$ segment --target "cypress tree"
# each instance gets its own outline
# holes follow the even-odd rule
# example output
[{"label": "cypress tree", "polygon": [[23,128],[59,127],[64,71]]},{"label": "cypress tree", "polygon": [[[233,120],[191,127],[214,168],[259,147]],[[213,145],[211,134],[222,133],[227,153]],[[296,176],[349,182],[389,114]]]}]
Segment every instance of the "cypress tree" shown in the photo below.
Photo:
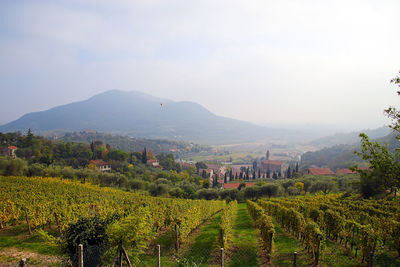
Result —
[{"label": "cypress tree", "polygon": [[142,163],[145,164],[147,163],[147,153],[146,148],[145,146],[142,154]]},{"label": "cypress tree", "polygon": [[272,178],[276,180],[278,178],[276,173],[274,171],[273,174]]},{"label": "cypress tree", "polygon": [[261,171],[262,170],[258,169],[258,178],[262,178],[261,175]]},{"label": "cypress tree", "polygon": [[290,165],[287,170],[286,175],[287,178],[291,178],[291,170]]},{"label": "cypress tree", "polygon": [[299,166],[297,161],[296,164],[295,171],[296,173],[299,172]]}]

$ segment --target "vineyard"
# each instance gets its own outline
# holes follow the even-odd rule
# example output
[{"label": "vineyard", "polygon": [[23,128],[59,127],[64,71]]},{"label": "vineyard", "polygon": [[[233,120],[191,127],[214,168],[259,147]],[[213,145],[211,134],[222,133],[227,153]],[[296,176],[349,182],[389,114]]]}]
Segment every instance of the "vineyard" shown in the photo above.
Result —
[{"label": "vineyard", "polygon": [[[109,188],[104,188],[72,181],[53,178],[0,177],[0,219],[2,228],[7,226],[26,222],[29,233],[34,229],[55,226],[62,232],[69,224],[77,222],[81,218],[92,217],[96,216],[100,219],[106,219],[112,217],[120,218],[109,230],[113,240],[117,244],[125,238],[133,240],[136,245],[131,251],[141,252],[147,247],[144,243],[157,236],[160,231],[167,228],[176,229],[177,244],[185,243],[190,233],[217,212],[225,207],[225,202],[221,201],[191,200],[183,200],[168,198],[161,198],[151,197]],[[119,234],[124,227],[128,228],[130,234]]]},{"label": "vineyard", "polygon": [[272,238],[274,231],[274,227],[271,223],[271,218],[288,233],[302,243],[306,250],[314,260],[315,265],[319,264],[319,259],[324,253],[324,248],[327,242],[336,243],[337,249],[347,251],[349,258],[355,265],[369,263],[377,255],[391,255],[391,257],[400,256],[400,206],[398,202],[385,200],[360,200],[355,197],[343,198],[339,195],[325,195],[308,196],[293,198],[282,198],[262,200],[255,202],[248,201],[248,208],[257,226],[260,228],[261,238],[266,245],[265,249],[269,254],[272,250]]},{"label": "vineyard", "polygon": [[[198,266],[219,266],[222,258],[227,266],[292,266],[294,251],[298,253],[298,266],[367,266],[373,262],[378,266],[395,266],[399,264],[400,248],[400,203],[396,200],[369,200],[361,199],[357,196],[344,196],[340,194],[321,194],[296,197],[261,199],[244,203],[219,201],[191,200],[155,197],[58,178],[0,177],[0,228],[5,229],[21,228],[26,235],[41,233],[51,241],[58,240],[67,233],[78,231],[79,235],[66,240],[71,252],[75,252],[79,242],[84,244],[86,254],[90,254],[90,245],[83,237],[86,233],[80,233],[84,224],[95,218],[92,227],[108,223],[101,234],[108,237],[107,249],[95,248],[101,251],[96,260],[107,265],[112,263],[120,251],[125,251],[134,266],[156,266],[156,244],[161,244],[161,258],[166,266],[184,266],[188,264],[194,264]],[[219,254],[222,247],[225,252],[224,257]],[[46,231],[53,232],[53,237],[49,236]],[[0,253],[2,246],[0,237]]]}]

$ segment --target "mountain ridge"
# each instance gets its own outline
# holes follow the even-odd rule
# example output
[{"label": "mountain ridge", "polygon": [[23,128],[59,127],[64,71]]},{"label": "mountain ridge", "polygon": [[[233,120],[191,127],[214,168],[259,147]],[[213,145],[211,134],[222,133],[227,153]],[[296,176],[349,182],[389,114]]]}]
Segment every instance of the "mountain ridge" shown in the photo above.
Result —
[{"label": "mountain ridge", "polygon": [[139,91],[132,91],[110,90],[93,96],[88,99],[54,107],[44,111],[27,113],[16,120],[0,126],[0,131],[25,131],[29,128],[35,132],[56,130],[77,131],[92,129],[105,132],[129,134],[140,137],[155,138],[165,138],[179,140],[217,143],[236,142],[259,140],[280,136],[288,131],[263,127],[252,123],[216,115],[198,103],[187,101],[178,102],[163,98],[155,97]]}]

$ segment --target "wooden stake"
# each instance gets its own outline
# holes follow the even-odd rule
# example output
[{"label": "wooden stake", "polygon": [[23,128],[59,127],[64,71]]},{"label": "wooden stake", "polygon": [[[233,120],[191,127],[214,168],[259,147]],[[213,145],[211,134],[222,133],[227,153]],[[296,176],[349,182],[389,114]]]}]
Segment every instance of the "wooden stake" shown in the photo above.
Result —
[{"label": "wooden stake", "polygon": [[20,260],[22,261],[19,262],[19,267],[25,267],[26,265],[26,259],[24,258]]},{"label": "wooden stake", "polygon": [[160,267],[161,263],[161,249],[160,245],[157,245],[158,249],[158,267]]},{"label": "wooden stake", "polygon": [[84,245],[80,244],[78,246],[78,265],[79,267],[83,267],[84,266],[83,263],[84,265],[83,258],[83,246]]},{"label": "wooden stake", "polygon": [[224,267],[224,248],[221,248],[221,267]]},{"label": "wooden stake", "polygon": [[125,249],[121,246],[122,251],[126,261],[128,265],[128,267],[132,267],[131,263],[129,259],[128,254],[127,254]]}]

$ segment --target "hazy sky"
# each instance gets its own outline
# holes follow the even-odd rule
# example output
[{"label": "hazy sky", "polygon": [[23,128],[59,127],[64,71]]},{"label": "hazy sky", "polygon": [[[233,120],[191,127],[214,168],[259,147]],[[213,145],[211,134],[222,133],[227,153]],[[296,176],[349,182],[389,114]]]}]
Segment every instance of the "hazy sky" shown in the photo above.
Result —
[{"label": "hazy sky", "polygon": [[0,124],[13,120],[28,112],[43,110],[62,104],[85,99],[97,93],[112,89],[137,90],[165,98],[198,102],[216,114],[256,122],[276,125],[299,124],[329,124],[344,127],[351,125],[353,129],[381,126],[385,121],[382,111],[385,107],[399,103],[395,86],[389,82],[400,71],[400,0],[394,0],[314,0],[242,0],[181,0],[121,0],[9,1],[1,0],[0,7]]}]

